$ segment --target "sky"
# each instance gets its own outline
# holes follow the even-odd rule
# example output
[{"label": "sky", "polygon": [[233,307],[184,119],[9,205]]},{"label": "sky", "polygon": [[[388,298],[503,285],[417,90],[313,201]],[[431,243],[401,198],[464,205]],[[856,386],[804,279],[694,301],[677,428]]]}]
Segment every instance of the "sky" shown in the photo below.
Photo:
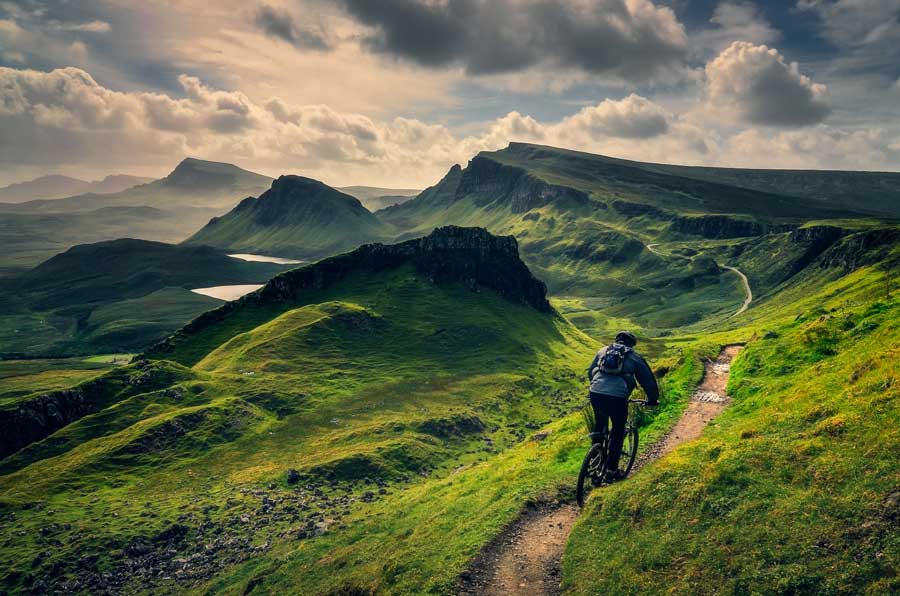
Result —
[{"label": "sky", "polygon": [[113,172],[162,177],[186,156],[228,162],[269,175],[300,173],[336,185],[364,184],[391,187],[424,187],[435,183],[454,163],[464,164],[480,151],[501,149],[511,141],[532,142],[645,161],[735,167],[900,170],[900,0],[235,0],[21,0],[0,2],[0,185],[55,172],[95,180]]}]

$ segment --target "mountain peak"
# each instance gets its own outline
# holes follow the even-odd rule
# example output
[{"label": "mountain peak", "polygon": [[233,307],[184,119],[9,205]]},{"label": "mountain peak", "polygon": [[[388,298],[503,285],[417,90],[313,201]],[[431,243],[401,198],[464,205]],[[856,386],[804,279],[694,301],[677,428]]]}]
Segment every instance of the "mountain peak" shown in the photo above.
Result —
[{"label": "mountain peak", "polygon": [[325,223],[333,220],[343,212],[372,217],[371,213],[366,210],[358,199],[337,190],[317,180],[297,175],[282,175],[272,183],[271,188],[254,201],[244,200],[237,210],[247,212],[261,226],[283,226],[298,223]]},{"label": "mountain peak", "polygon": [[201,190],[216,190],[228,188],[238,185],[258,185],[271,179],[269,177],[245,170],[235,165],[227,163],[202,160],[188,157],[182,160],[169,175],[162,180],[166,186],[175,187],[188,191]]}]

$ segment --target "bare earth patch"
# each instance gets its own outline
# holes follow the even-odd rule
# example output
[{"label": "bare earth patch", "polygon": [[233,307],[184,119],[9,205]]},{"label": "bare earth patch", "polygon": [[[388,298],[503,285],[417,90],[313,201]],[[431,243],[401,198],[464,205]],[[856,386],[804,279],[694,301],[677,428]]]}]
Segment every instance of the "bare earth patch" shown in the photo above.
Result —
[{"label": "bare earth patch", "polygon": [[[576,505],[554,503],[528,510],[515,522],[483,550],[460,580],[459,596],[554,596],[560,594],[560,562],[569,533],[577,518],[579,511]],[[731,362],[743,346],[731,345],[724,348],[715,361],[708,361],[705,365],[704,378],[692,396],[687,408],[675,426],[659,441],[644,451],[636,462],[632,475],[648,462],[665,455],[684,443],[698,438],[707,424],[725,409],[730,401],[726,391]]]}]

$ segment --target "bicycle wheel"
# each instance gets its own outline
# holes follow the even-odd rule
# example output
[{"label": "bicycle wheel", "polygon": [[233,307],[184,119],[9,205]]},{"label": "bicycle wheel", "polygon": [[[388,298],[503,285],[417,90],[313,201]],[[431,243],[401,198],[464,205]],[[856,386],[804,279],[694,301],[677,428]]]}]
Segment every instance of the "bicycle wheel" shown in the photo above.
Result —
[{"label": "bicycle wheel", "polygon": [[636,427],[630,426],[626,429],[623,445],[622,454],[618,468],[624,472],[625,477],[629,474],[633,467],[636,457],[638,449],[638,431]]},{"label": "bicycle wheel", "polygon": [[603,443],[595,443],[590,449],[585,456],[578,477],[576,491],[576,498],[580,507],[583,507],[587,495],[591,489],[600,484],[605,467],[606,455]]}]

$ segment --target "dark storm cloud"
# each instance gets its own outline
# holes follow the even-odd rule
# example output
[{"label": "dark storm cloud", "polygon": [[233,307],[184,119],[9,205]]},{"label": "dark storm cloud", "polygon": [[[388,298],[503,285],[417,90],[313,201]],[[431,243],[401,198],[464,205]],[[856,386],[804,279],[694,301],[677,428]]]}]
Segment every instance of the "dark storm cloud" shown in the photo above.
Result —
[{"label": "dark storm cloud", "polygon": [[299,27],[296,23],[293,16],[286,11],[282,9],[268,5],[262,5],[257,10],[255,16],[255,24],[267,35],[289,43],[299,48],[325,50],[329,48],[329,44],[323,35],[315,31]]},{"label": "dark storm cloud", "polygon": [[676,70],[683,64],[686,52],[685,32],[670,10],[657,7],[647,0],[627,4],[622,0],[596,0],[589,4],[563,0],[384,0],[376,3],[369,0],[341,0],[343,7],[353,19],[373,29],[365,42],[374,50],[430,67],[463,66],[469,74],[498,74],[519,71],[544,62],[594,73],[612,74],[625,79],[645,79]]}]

